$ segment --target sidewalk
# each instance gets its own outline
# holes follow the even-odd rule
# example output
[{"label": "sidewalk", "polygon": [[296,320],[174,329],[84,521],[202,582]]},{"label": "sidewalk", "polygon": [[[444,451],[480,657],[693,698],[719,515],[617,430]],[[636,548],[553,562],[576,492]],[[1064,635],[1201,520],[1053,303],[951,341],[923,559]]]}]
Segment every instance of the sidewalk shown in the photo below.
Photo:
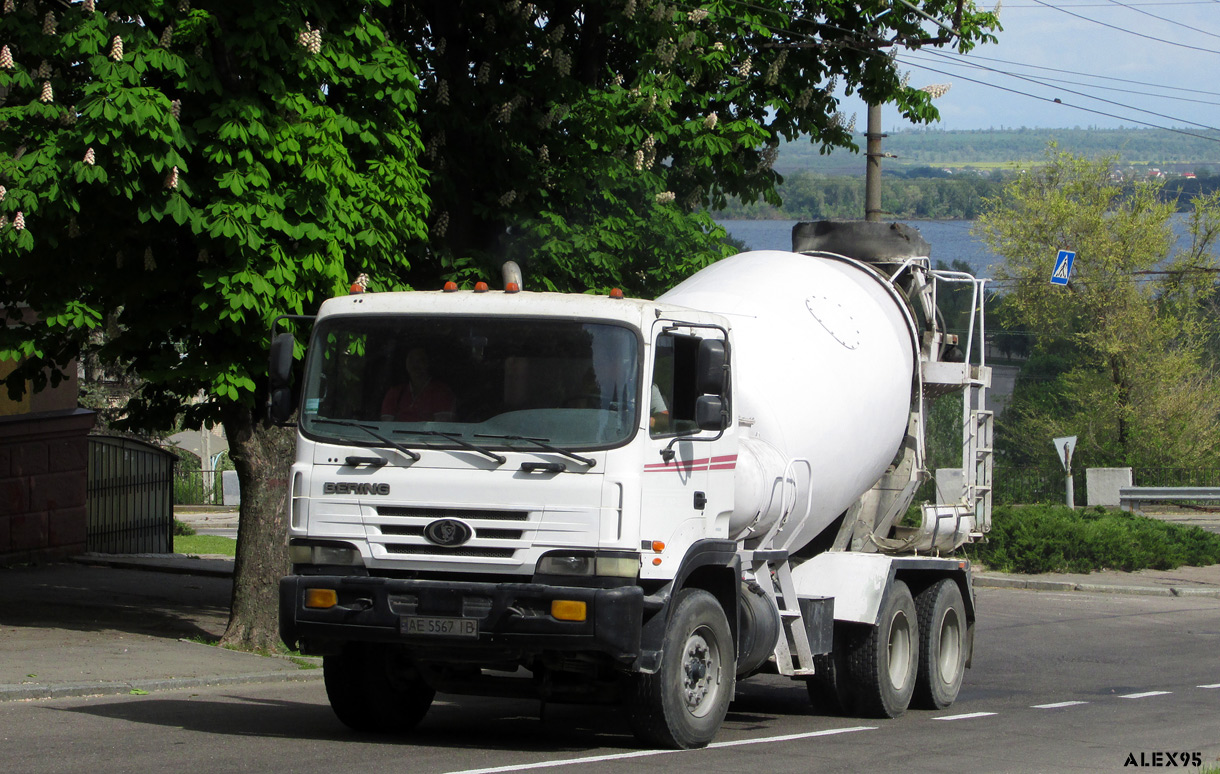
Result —
[{"label": "sidewalk", "polygon": [[231,559],[193,559],[178,555],[142,556],[94,556],[70,563],[0,569],[0,581],[6,591],[0,603],[0,701],[112,694],[255,682],[319,679],[321,669],[304,669],[288,659],[232,651],[201,643],[215,641],[226,627],[231,593]]},{"label": "sidewalk", "polygon": [[1172,570],[1144,570],[1133,572],[1107,570],[1086,574],[1052,573],[1033,575],[1012,574],[995,572],[982,568],[976,568],[973,580],[975,587],[1013,588],[1046,591],[1071,591],[1162,596],[1199,597],[1220,599],[1220,564],[1204,567],[1182,567]]},{"label": "sidewalk", "polygon": [[[0,568],[0,581],[6,593],[0,601],[0,701],[115,694],[241,683],[320,679],[321,669],[303,669],[288,659],[237,652],[199,643],[220,637],[226,627],[232,583],[232,559],[175,555],[94,555],[79,556],[74,562],[36,567]],[[1188,597],[1220,599],[1220,565],[1128,573],[1105,571],[1086,575],[1052,574],[1029,576],[979,570],[973,576],[976,587]]]}]

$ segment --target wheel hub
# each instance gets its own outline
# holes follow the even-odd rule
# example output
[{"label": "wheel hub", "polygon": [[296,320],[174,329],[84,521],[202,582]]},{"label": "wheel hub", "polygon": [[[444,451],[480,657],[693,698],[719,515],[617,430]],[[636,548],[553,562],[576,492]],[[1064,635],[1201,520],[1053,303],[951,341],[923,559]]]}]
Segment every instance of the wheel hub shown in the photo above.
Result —
[{"label": "wheel hub", "polygon": [[683,690],[686,707],[693,714],[698,716],[704,714],[712,703],[709,699],[714,698],[717,687],[715,676],[714,655],[711,648],[705,639],[697,633],[690,637],[685,648],[683,663]]}]

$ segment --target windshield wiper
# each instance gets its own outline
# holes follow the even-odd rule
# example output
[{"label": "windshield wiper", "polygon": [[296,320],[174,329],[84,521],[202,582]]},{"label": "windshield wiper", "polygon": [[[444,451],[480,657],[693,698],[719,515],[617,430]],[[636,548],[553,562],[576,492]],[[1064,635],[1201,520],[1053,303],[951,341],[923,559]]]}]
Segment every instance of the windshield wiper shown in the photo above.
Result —
[{"label": "windshield wiper", "polygon": [[530,437],[511,435],[476,434],[475,437],[491,438],[514,441],[523,441],[531,443],[546,451],[561,455],[581,463],[590,468],[594,467],[596,463],[595,459],[583,456],[550,444],[547,439],[542,439]]},{"label": "windshield wiper", "polygon": [[433,430],[407,430],[403,429],[392,431],[396,434],[410,434],[445,437],[461,447],[488,457],[500,464],[504,464],[508,458],[465,440],[459,434]]},{"label": "windshield wiper", "polygon": [[330,424],[361,429],[376,439],[392,447],[407,456],[413,461],[418,461],[422,458],[419,453],[412,450],[385,436],[366,425],[354,421],[318,418],[314,418],[311,422]]}]

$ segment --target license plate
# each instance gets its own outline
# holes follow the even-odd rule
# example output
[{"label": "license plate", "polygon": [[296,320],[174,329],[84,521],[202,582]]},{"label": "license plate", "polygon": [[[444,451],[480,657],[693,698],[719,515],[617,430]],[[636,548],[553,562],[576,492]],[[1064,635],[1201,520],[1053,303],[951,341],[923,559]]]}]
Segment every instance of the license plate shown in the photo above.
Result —
[{"label": "license plate", "polygon": [[451,637],[464,638],[478,638],[478,620],[470,618],[437,617],[409,616],[401,619],[400,628],[402,634],[407,635]]}]

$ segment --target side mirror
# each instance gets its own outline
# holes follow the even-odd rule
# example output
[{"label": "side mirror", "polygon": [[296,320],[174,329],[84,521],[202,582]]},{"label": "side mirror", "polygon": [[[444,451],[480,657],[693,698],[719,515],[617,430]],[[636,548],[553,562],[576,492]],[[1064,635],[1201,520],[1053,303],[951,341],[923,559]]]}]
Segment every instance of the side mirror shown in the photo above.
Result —
[{"label": "side mirror", "polygon": [[717,395],[702,395],[696,399],[695,408],[695,418],[697,426],[703,431],[722,431],[729,425],[723,399]]},{"label": "side mirror", "polygon": [[273,391],[291,386],[292,378],[294,339],[292,334],[284,332],[274,336],[270,350],[270,361],[269,368],[270,384]]},{"label": "side mirror", "polygon": [[295,410],[295,393],[288,387],[281,387],[272,389],[269,406],[269,414],[272,421],[278,424],[285,424],[290,420]]},{"label": "side mirror", "polygon": [[725,388],[725,379],[727,371],[727,354],[724,340],[715,339],[704,339],[700,341],[697,358],[697,386],[699,394],[710,395],[723,395]]}]

